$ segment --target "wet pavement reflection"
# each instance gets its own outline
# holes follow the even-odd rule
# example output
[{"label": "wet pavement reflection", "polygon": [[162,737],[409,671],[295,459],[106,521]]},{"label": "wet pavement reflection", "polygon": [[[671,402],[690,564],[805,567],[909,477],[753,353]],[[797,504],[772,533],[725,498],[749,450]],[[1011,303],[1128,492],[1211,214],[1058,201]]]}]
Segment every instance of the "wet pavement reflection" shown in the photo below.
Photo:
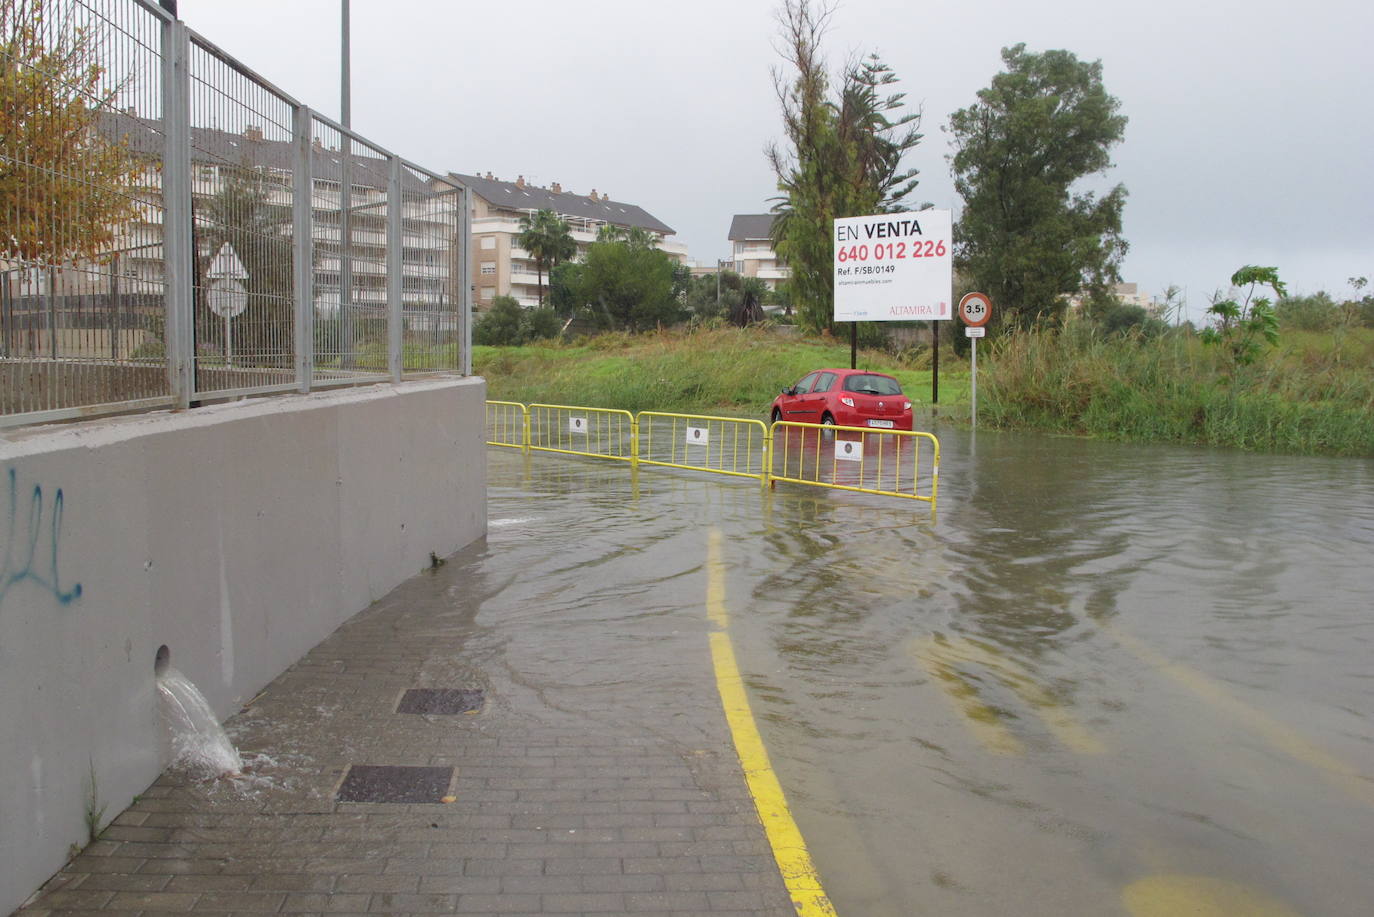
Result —
[{"label": "wet pavement reflection", "polygon": [[662,731],[691,723],[720,703],[696,663],[706,631],[704,557],[709,532],[720,532],[731,635],[765,743],[831,898],[841,915],[1240,914],[1365,915],[1374,901],[1374,668],[1374,463],[1095,443],[1071,439],[943,431],[939,506],[781,485],[771,492],[745,480],[490,449],[490,532],[480,567],[491,600],[482,602],[477,622],[538,614],[539,639],[502,647],[512,679],[556,707],[555,686],[575,682],[604,715]]}]

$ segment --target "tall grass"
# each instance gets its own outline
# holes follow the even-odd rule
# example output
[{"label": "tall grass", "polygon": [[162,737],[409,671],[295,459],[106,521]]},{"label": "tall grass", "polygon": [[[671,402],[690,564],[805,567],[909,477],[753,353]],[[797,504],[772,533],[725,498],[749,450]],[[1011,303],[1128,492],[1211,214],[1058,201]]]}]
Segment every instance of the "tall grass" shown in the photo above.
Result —
[{"label": "tall grass", "polygon": [[1159,337],[1105,338],[1083,323],[1067,327],[1063,332],[1036,331],[1009,336],[996,342],[980,382],[979,421],[1002,428],[1026,428],[1123,440],[1195,443],[1268,451],[1342,455],[1374,455],[1374,330],[1348,329],[1341,333],[1288,334],[1279,347],[1251,366],[1229,368],[1218,351],[1203,346],[1194,335],[1177,329]]},{"label": "tall grass", "polygon": [[[636,412],[646,410],[762,417],[778,391],[816,368],[849,366],[849,346],[835,341],[810,341],[764,329],[707,328],[634,335],[611,333],[569,344],[551,342],[515,347],[474,347],[474,370],[488,379],[488,398],[529,403],[557,403],[615,408]],[[879,351],[859,351],[858,366],[894,374],[915,402],[927,401],[931,374]],[[942,373],[942,403],[967,392],[967,378]]]}]

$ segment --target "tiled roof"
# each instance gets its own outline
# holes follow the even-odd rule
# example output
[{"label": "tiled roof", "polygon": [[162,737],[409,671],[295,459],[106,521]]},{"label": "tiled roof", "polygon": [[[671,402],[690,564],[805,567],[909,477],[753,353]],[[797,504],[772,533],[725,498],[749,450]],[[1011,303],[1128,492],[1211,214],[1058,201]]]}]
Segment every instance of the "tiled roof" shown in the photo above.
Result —
[{"label": "tiled roof", "polygon": [[449,173],[458,181],[472,189],[474,193],[500,208],[522,211],[548,209],[558,213],[622,226],[637,227],[668,235],[675,233],[673,229],[636,205],[567,192],[556,192],[549,189],[486,178],[481,176]]},{"label": "tiled roof", "polygon": [[[289,173],[294,169],[295,151],[291,142],[284,140],[251,139],[243,134],[212,128],[191,126],[191,162],[204,165],[244,165]],[[102,115],[101,131],[108,136],[125,141],[133,152],[161,158],[167,145],[161,120],[143,118],[119,112],[112,112]],[[385,188],[389,177],[387,161],[379,158],[355,156],[352,161],[351,182],[362,187]],[[312,172],[316,180],[339,181],[342,176],[340,151],[316,145],[312,157]],[[402,169],[403,190],[418,191],[429,186],[408,169]]]},{"label": "tiled roof", "polygon": [[772,226],[776,218],[775,214],[738,214],[733,216],[728,237],[729,241],[770,240]]}]

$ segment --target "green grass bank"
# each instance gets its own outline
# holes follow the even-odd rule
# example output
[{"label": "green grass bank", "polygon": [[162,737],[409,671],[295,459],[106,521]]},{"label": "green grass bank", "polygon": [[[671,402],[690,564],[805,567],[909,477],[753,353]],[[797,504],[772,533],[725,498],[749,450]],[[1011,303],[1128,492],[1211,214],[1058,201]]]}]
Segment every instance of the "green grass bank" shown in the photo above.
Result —
[{"label": "green grass bank", "polygon": [[[848,345],[835,340],[810,340],[766,328],[717,328],[630,335],[617,332],[570,343],[544,342],[518,347],[473,347],[474,371],[488,379],[488,397],[494,400],[597,406],[637,412],[646,410],[766,418],[768,405],[781,389],[817,367],[848,367],[851,358]],[[920,412],[930,412],[931,371],[879,351],[859,351],[858,366],[895,375]],[[939,391],[941,412],[968,409],[968,373],[941,371]]]},{"label": "green grass bank", "polygon": [[[990,337],[979,346],[979,427],[1056,433],[1122,441],[1180,443],[1286,453],[1374,457],[1374,329],[1356,328],[1323,332],[1285,332],[1279,345],[1252,366],[1232,368],[1188,330],[1174,329],[1158,337],[1109,337],[1072,324],[1062,333],[1036,332]],[[849,366],[847,342],[807,339],[768,328],[712,328],[633,335],[615,333],[569,343],[545,342],[518,347],[474,347],[474,367],[489,382],[489,397],[497,400],[764,418],[777,391],[819,366]],[[917,407],[919,425],[932,423],[929,352],[907,361],[884,352],[862,350],[857,364],[896,376]],[[969,423],[968,359],[942,346],[938,415],[943,423]]]}]

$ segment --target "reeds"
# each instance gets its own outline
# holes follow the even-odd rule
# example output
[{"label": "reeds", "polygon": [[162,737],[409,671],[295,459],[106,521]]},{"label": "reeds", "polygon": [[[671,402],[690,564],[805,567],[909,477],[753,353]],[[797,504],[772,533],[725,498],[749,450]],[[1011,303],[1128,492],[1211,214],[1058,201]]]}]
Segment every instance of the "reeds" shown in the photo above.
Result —
[{"label": "reeds", "polygon": [[1288,334],[1279,346],[1253,365],[1231,368],[1186,329],[1173,329],[1159,336],[1103,337],[1083,322],[1060,331],[1032,331],[997,340],[980,379],[979,419],[990,426],[1033,429],[1121,440],[1193,443],[1266,451],[1342,455],[1374,455],[1374,330],[1346,328],[1343,334]]}]

